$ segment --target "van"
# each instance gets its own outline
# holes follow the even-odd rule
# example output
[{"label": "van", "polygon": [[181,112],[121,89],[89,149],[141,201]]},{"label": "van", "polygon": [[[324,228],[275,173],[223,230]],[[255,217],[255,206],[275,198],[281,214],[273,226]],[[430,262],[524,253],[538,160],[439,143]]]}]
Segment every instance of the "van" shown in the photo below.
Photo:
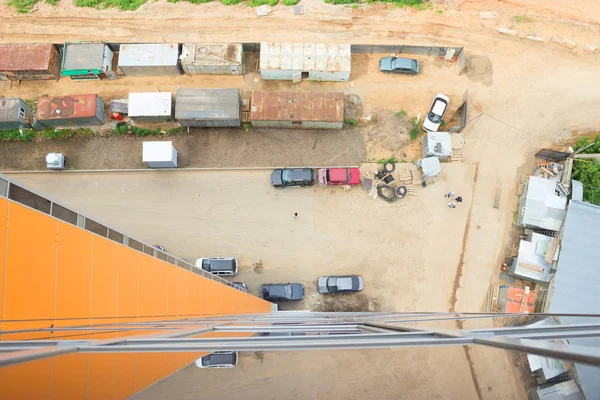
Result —
[{"label": "van", "polygon": [[195,264],[196,268],[201,269],[207,272],[217,275],[221,275],[232,276],[237,274],[238,265],[236,259],[232,257],[210,257],[206,258],[201,258],[196,260]]}]

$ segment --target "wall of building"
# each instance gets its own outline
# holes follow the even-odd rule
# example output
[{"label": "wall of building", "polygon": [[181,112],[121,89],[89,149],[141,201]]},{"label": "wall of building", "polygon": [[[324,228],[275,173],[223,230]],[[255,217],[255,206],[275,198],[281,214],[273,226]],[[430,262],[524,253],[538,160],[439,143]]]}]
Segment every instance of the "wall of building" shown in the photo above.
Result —
[{"label": "wall of building", "polygon": [[343,125],[343,122],[323,122],[307,121],[303,121],[302,124],[302,128],[307,129],[342,129]]},{"label": "wall of building", "polygon": [[337,72],[315,71],[309,71],[309,80],[316,81],[336,81],[340,82],[345,81],[349,81],[350,77],[350,72]]},{"label": "wall of building", "polygon": [[292,121],[251,121],[252,126],[258,128],[291,128],[294,126],[293,125]]},{"label": "wall of building", "polygon": [[260,72],[262,79],[269,80],[292,80],[293,75],[297,73],[301,73],[301,70],[261,70]]},{"label": "wall of building", "polygon": [[179,124],[183,127],[211,127],[215,128],[230,127],[241,127],[241,119],[223,120],[205,120],[183,119],[178,119]]}]

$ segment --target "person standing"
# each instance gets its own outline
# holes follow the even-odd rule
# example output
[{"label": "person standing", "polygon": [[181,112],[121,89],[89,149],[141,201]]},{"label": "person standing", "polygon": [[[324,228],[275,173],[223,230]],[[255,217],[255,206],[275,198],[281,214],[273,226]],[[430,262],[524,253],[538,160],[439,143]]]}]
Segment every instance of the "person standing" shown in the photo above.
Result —
[{"label": "person standing", "polygon": [[461,196],[457,196],[455,199],[455,201],[460,203],[460,202],[464,201],[463,200]]},{"label": "person standing", "polygon": [[298,214],[296,211],[294,214],[294,219],[297,219],[298,215]]},{"label": "person standing", "polygon": [[453,197],[455,193],[452,191],[448,192],[446,195],[445,193],[445,197],[451,198]]},{"label": "person standing", "polygon": [[454,202],[450,202],[449,204],[448,202],[448,207],[452,208],[456,208],[456,203]]}]

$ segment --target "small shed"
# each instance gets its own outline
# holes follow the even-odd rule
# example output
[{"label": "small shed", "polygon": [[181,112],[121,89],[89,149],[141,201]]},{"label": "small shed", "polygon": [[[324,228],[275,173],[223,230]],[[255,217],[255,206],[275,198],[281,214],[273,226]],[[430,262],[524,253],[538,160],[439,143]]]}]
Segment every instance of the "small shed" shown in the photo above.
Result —
[{"label": "small shed", "polygon": [[261,42],[260,49],[260,73],[262,78],[266,80],[290,80],[297,82],[302,80],[325,81],[346,81],[350,80],[351,64],[351,49],[349,44],[302,43],[280,42]]},{"label": "small shed", "polygon": [[188,127],[239,127],[241,124],[240,94],[238,89],[205,89],[191,88],[185,89],[181,88],[176,91],[176,97],[175,118],[181,126]]},{"label": "small shed", "polygon": [[434,180],[442,171],[439,159],[436,157],[429,157],[421,160],[420,164],[423,174],[421,181],[429,182]]},{"label": "small shed", "polygon": [[438,157],[439,160],[443,162],[447,161],[451,161],[452,151],[451,134],[447,132],[429,132],[422,138],[422,146],[423,158],[432,157]]},{"label": "small shed", "polygon": [[210,74],[233,75],[239,75],[243,73],[244,59],[243,48],[241,44],[207,44],[192,43],[183,45],[180,60],[183,71],[188,74]]},{"label": "small shed", "polygon": [[31,119],[31,108],[22,99],[16,98],[2,98],[0,101],[0,130],[14,129],[29,128]]},{"label": "small shed", "polygon": [[180,75],[181,71],[179,65],[179,45],[176,43],[159,43],[157,44],[124,44],[120,46],[118,62],[118,67],[124,75],[131,76],[163,76]]},{"label": "small shed", "polygon": [[317,129],[341,129],[343,125],[344,111],[344,94],[340,92],[317,93],[313,92],[256,91],[252,93],[251,106],[251,123],[255,127],[292,128]]},{"label": "small shed", "polygon": [[50,80],[59,78],[60,66],[60,56],[57,48],[53,44],[47,43],[41,44],[0,44],[0,80]]},{"label": "small shed", "polygon": [[74,80],[96,80],[100,79],[100,74],[104,74],[107,77],[111,78],[116,76],[112,70],[113,53],[107,45],[103,43],[65,43],[63,50],[62,69],[61,76],[67,76]]},{"label": "small shed", "polygon": [[517,218],[517,227],[555,231],[559,230],[564,219],[567,202],[567,198],[557,195],[556,190],[557,181],[534,176],[530,176],[529,181],[523,185],[523,191],[519,201],[519,210]]},{"label": "small shed", "polygon": [[152,142],[143,142],[143,162],[147,164],[151,168],[177,168],[177,152],[172,143],[172,141],[154,141]]},{"label": "small shed", "polygon": [[171,92],[148,92],[144,93],[129,93],[128,104],[128,116],[138,122],[157,122],[166,121],[172,119],[172,96]]},{"label": "small shed", "polygon": [[37,105],[37,121],[43,125],[48,127],[65,126],[79,126],[102,125],[104,122],[104,104],[100,97],[95,94],[84,94],[86,95],[52,96],[47,96],[38,98]]},{"label": "small shed", "polygon": [[551,247],[552,237],[532,232],[531,241],[521,240],[519,245],[518,256],[509,269],[510,273],[523,279],[535,282],[549,282],[551,277],[552,264],[546,261],[546,257]]}]

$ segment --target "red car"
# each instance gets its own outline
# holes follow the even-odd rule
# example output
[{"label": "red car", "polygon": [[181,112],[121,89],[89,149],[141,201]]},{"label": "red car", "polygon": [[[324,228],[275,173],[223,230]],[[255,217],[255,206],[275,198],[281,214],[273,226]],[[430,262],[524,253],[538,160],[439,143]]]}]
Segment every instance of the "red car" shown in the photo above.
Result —
[{"label": "red car", "polygon": [[318,177],[319,185],[323,186],[332,185],[353,185],[360,184],[360,172],[359,168],[333,168],[329,169],[318,169]]}]

